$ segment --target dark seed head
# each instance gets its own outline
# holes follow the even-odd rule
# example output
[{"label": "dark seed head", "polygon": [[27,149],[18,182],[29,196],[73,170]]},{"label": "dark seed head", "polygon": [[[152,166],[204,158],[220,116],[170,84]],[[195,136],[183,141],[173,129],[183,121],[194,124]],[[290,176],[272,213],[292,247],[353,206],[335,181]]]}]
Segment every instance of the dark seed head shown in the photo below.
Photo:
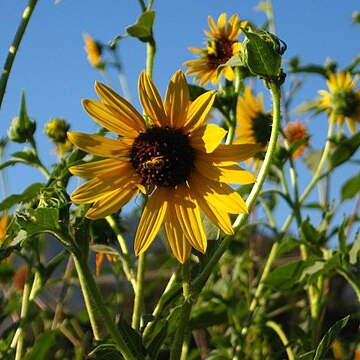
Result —
[{"label": "dark seed head", "polygon": [[270,139],[272,127],[272,115],[269,113],[258,113],[255,118],[252,119],[252,125],[253,135],[256,140],[257,143],[263,145],[261,146],[266,146]]},{"label": "dark seed head", "polygon": [[131,159],[131,163],[142,180],[142,183],[149,186],[170,187],[175,187],[180,184],[186,182],[191,172],[194,168],[195,150],[191,147],[189,139],[182,131],[169,128],[164,128],[154,127],[139,135],[133,143],[130,155]]}]

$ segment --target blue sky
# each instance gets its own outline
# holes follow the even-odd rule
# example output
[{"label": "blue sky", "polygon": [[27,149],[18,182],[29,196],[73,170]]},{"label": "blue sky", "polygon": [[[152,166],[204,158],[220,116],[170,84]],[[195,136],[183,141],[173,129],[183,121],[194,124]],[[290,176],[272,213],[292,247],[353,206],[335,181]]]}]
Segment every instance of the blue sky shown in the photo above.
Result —
[{"label": "blue sky", "polygon": [[[56,162],[56,157],[51,154],[52,146],[42,133],[45,124],[51,117],[62,117],[71,123],[71,129],[77,131],[92,132],[96,130],[96,125],[81,107],[81,98],[95,98],[93,87],[95,80],[106,81],[103,77],[88,64],[83,47],[82,34],[86,32],[96,39],[106,42],[125,32],[125,28],[135,22],[141,11],[137,0],[63,0],[57,3],[53,0],[40,0],[37,5],[14,64],[0,114],[0,136],[4,137],[12,118],[18,114],[21,90],[25,90],[29,115],[37,121],[38,128],[37,135],[39,149],[46,164]],[[303,63],[314,63],[323,64],[327,58],[335,60],[341,68],[347,66],[359,51],[360,27],[352,24],[351,17],[353,10],[359,10],[359,2],[354,0],[339,1],[317,0],[290,1],[274,0],[274,9],[277,35],[287,43],[288,49],[284,56],[285,60],[299,54]],[[220,13],[226,12],[230,15],[238,13],[241,19],[248,19],[260,27],[266,20],[265,14],[254,10],[259,1],[205,0],[185,0],[181,1],[155,0],[154,9],[156,13],[154,32],[157,45],[154,73],[154,79],[163,95],[168,82],[173,73],[179,69],[184,69],[183,62],[194,58],[188,47],[202,47],[205,36],[202,31],[207,28],[207,15],[217,18]],[[120,53],[134,105],[139,109],[137,97],[137,78],[145,66],[145,44],[129,37],[120,43]],[[2,0],[0,6],[0,63],[3,63],[27,1]],[[7,174],[10,181],[10,192],[20,192],[34,181],[44,181],[39,173],[24,166],[19,166],[8,170]],[[317,90],[327,86],[321,77],[309,77],[294,106],[317,95]],[[319,115],[309,124],[313,137],[312,142],[315,147],[320,147],[325,136],[327,120]],[[21,145],[11,145],[9,152],[23,149]],[[111,76],[113,87],[120,91],[119,83]],[[302,114],[301,119],[306,120],[308,116]],[[267,92],[264,96],[269,101]]]}]

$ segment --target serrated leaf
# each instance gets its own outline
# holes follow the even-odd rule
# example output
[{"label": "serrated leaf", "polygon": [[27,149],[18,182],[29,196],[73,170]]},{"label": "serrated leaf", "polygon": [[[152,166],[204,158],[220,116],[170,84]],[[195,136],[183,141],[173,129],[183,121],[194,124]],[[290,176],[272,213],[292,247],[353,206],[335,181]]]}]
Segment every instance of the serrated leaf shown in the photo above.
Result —
[{"label": "serrated leaf", "polygon": [[28,187],[20,194],[13,194],[4,199],[0,204],[0,211],[8,210],[9,209],[13,206],[22,202],[23,203],[27,202],[35,198],[38,194],[41,189],[44,188],[45,184],[39,183],[34,183]]},{"label": "serrated leaf", "polygon": [[349,319],[350,315],[349,315],[338,321],[329,329],[321,340],[316,350],[315,357],[314,355],[313,360],[319,360],[324,359],[326,354],[328,350],[331,346],[333,342],[336,338],[339,332],[344,328],[347,323]]},{"label": "serrated leaf", "polygon": [[31,350],[27,352],[25,356],[24,355],[23,360],[44,360],[49,359],[48,354],[51,349],[55,345],[56,341],[56,331],[50,331],[43,333],[36,337],[35,343]]},{"label": "serrated leaf", "polygon": [[344,200],[353,198],[355,195],[359,194],[360,190],[360,173],[359,173],[349,179],[342,185],[341,192],[341,200],[344,201]]}]

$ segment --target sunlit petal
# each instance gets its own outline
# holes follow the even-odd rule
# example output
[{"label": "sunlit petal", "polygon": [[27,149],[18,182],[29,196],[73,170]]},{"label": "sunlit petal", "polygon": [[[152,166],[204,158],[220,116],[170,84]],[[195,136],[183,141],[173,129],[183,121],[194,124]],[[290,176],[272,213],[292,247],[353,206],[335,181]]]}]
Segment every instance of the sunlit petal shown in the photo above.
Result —
[{"label": "sunlit petal", "polygon": [[214,151],[216,147],[220,144],[226,134],[226,130],[214,124],[207,124],[209,125],[204,125],[198,128],[192,132],[189,136],[191,140],[191,145],[196,149],[200,151],[206,152],[210,152]]}]

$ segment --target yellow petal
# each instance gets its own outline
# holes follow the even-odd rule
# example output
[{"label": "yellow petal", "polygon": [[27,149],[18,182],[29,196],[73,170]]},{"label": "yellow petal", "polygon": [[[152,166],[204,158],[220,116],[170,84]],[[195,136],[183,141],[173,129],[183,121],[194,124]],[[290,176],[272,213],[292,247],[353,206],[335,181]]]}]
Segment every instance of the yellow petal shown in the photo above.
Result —
[{"label": "yellow petal", "polygon": [[85,178],[90,178],[97,177],[103,179],[108,177],[115,176],[122,172],[126,173],[133,170],[130,163],[126,160],[116,159],[107,159],[83,164],[70,167],[69,170],[73,175]]},{"label": "yellow petal", "polygon": [[67,136],[72,143],[80,149],[91,154],[103,157],[129,156],[130,150],[128,146],[123,144],[120,140],[111,139],[103,136],[97,135],[92,135],[83,133],[75,132],[67,132]]},{"label": "yellow petal", "polygon": [[92,118],[94,118],[100,125],[113,132],[124,136],[131,137],[135,137],[138,135],[138,131],[129,123],[128,119],[124,117],[122,118],[120,115],[116,116],[115,112],[111,111],[111,107],[100,102],[95,100],[89,100],[85,99],[82,103],[84,108]]},{"label": "yellow petal", "polygon": [[164,225],[168,240],[168,242],[172,252],[177,259],[180,263],[184,264],[190,255],[191,251],[191,246],[189,242],[185,238],[184,234],[175,214],[173,214],[174,209],[169,208],[166,214],[164,221]]},{"label": "yellow petal", "polygon": [[71,196],[71,200],[76,203],[90,203],[102,198],[104,194],[125,187],[135,187],[136,181],[139,177],[133,172],[128,173],[128,172],[120,173],[117,175],[104,179],[94,178],[83,184],[74,191]]},{"label": "yellow petal", "polygon": [[164,127],[168,125],[166,114],[164,108],[161,97],[157,89],[152,80],[144,70],[139,77],[139,83],[138,88],[140,100],[141,103],[145,112],[149,117],[155,126]]},{"label": "yellow petal", "polygon": [[189,195],[189,190],[184,186],[179,186],[174,192],[174,199],[169,207],[174,206],[177,217],[181,227],[185,236],[189,241],[191,245],[199,251],[205,253],[207,246],[207,241],[205,233],[203,228],[198,205],[195,199],[191,198]]},{"label": "yellow petal", "polygon": [[202,125],[205,120],[207,115],[211,109],[216,95],[216,91],[208,91],[197,98],[190,104],[187,116],[187,119],[184,125],[184,131],[190,131]]},{"label": "yellow petal", "polygon": [[185,123],[187,111],[189,103],[189,94],[188,85],[185,77],[183,71],[179,71],[174,74],[168,86],[166,96],[165,102],[164,104],[170,128],[171,127],[177,129],[183,127],[184,123]]},{"label": "yellow petal", "polygon": [[223,211],[234,214],[243,213],[248,213],[247,207],[244,201],[238,193],[228,185],[224,183],[219,183],[215,181],[212,181],[203,176],[198,172],[194,171],[189,181],[190,187],[195,195],[196,192],[195,200],[197,200],[202,196],[207,202]]},{"label": "yellow petal", "polygon": [[262,150],[262,146],[258,144],[230,144],[228,145],[220,144],[213,152],[209,153],[198,153],[197,156],[201,159],[211,162],[217,165],[226,166],[236,164],[250,158],[255,154],[261,150]]},{"label": "yellow petal", "polygon": [[196,169],[202,174],[209,179],[214,181],[227,183],[234,184],[250,184],[256,182],[256,179],[254,175],[236,165],[224,166],[226,167],[215,166],[212,164],[197,157],[195,165]]},{"label": "yellow petal", "polygon": [[165,188],[158,188],[151,196],[148,201],[142,213],[136,233],[135,237],[134,244],[135,255],[137,256],[145,251],[150,245],[154,239],[158,232],[163,222],[165,214],[167,210],[168,206],[168,200],[166,197],[168,190]]},{"label": "yellow petal", "polygon": [[230,218],[227,212],[224,211],[215,206],[213,206],[205,200],[202,196],[197,196],[197,200],[201,209],[204,213],[209,219],[212,223],[222,230],[225,234],[230,235],[234,234]]},{"label": "yellow petal", "polygon": [[191,146],[200,151],[207,152],[211,152],[215,150],[219,145],[226,134],[226,130],[214,124],[208,124],[200,127],[195,130],[189,134],[191,141]]},{"label": "yellow petal", "polygon": [[140,131],[146,131],[147,128],[144,120],[140,113],[128,102],[111,89],[102,83],[96,82],[95,85],[95,89],[97,93],[104,103],[109,105],[115,109],[122,119],[125,119],[129,126]]},{"label": "yellow petal", "polygon": [[128,186],[130,187],[118,189],[109,193],[105,194],[101,199],[95,202],[86,214],[86,217],[92,219],[98,219],[103,218],[117,211],[130,201],[133,197],[138,191],[137,188],[132,187]]}]

